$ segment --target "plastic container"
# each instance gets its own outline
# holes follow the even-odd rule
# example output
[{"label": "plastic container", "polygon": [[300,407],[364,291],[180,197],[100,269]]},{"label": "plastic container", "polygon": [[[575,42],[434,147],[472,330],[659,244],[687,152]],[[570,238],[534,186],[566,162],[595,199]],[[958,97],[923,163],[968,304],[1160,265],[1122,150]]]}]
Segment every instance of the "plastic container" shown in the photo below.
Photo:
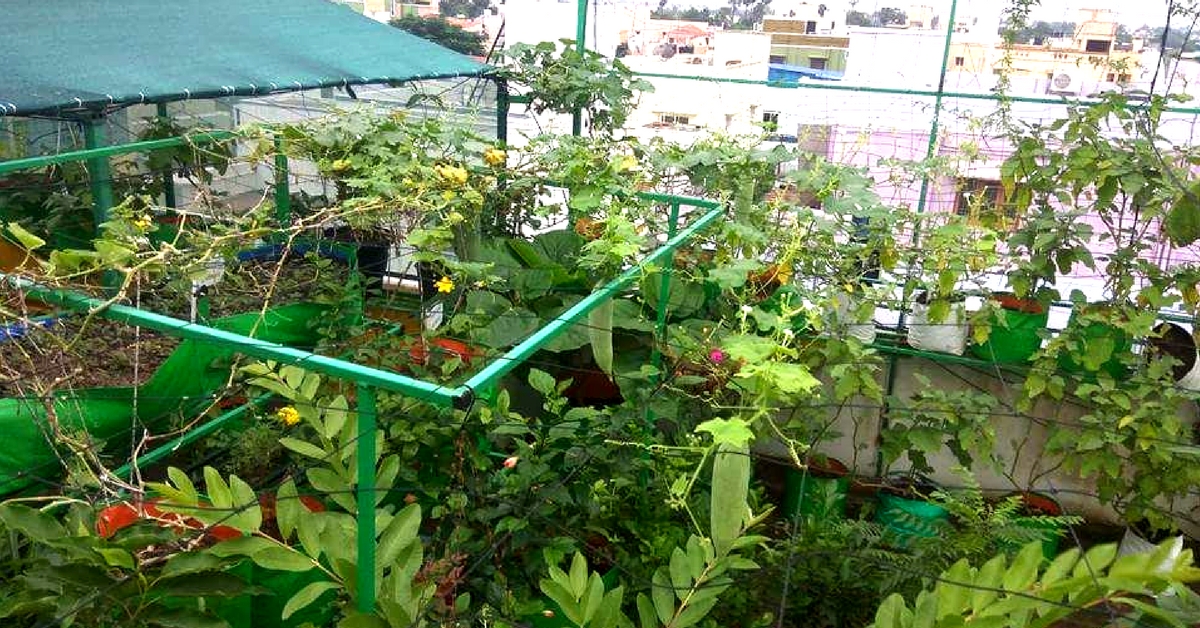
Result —
[{"label": "plastic container", "polygon": [[927,501],[921,497],[931,493],[938,487],[932,481],[920,475],[912,476],[906,474],[887,477],[888,485],[877,494],[878,506],[875,516],[878,523],[882,524],[898,547],[906,547],[914,540],[920,538],[934,538],[948,522],[949,512],[941,506]]},{"label": "plastic container", "polygon": [[1178,363],[1174,365],[1173,374],[1178,385],[1186,390],[1200,391],[1200,355],[1197,351],[1197,344],[1195,336],[1185,328],[1175,323],[1163,322],[1156,326],[1154,335],[1147,340],[1149,351],[1152,356],[1161,356],[1168,355],[1176,359]]},{"label": "plastic container", "polygon": [[930,321],[928,305],[917,302],[912,305],[911,320],[908,330],[908,343],[913,349],[958,355],[962,355],[966,349],[969,329],[966,321],[967,317],[965,302],[957,301],[949,304],[949,312],[945,320],[934,323]]},{"label": "plastic container", "polygon": [[1046,328],[1049,312],[1046,307],[1035,301],[1020,299],[1012,295],[997,295],[992,298],[999,304],[1001,309],[993,314],[989,336],[985,342],[971,345],[970,352],[974,357],[1000,364],[1020,364],[1028,362],[1041,347],[1042,339],[1038,332]]}]

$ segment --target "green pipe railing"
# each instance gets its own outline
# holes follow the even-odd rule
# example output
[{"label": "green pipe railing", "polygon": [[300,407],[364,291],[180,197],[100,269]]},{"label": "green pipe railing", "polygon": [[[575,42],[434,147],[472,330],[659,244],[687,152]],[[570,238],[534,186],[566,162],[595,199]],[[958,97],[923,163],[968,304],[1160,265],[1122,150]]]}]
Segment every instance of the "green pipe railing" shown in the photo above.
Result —
[{"label": "green pipe railing", "polygon": [[127,479],[135,466],[141,466],[155,463],[165,458],[177,450],[221,429],[231,422],[239,419],[265,403],[274,396],[270,392],[257,397],[194,428],[160,446],[148,451],[113,471],[118,478]]},{"label": "green pipe railing", "polygon": [[[626,270],[607,284],[589,295],[545,326],[538,330],[497,359],[493,361],[455,390],[460,408],[469,407],[474,398],[474,392],[488,388],[539,350],[548,342],[559,336],[597,307],[630,285],[650,267],[670,255],[679,247],[724,214],[724,206],[719,206],[709,211],[648,255],[640,262]],[[660,295],[660,300],[669,299],[669,294]],[[686,199],[681,199],[681,204],[689,204]]]},{"label": "green pipe railing", "polygon": [[[924,90],[901,88],[886,88],[861,85],[847,85],[829,81],[799,83],[753,79],[745,79],[649,72],[634,72],[635,77],[658,78],[747,85],[757,85],[785,89],[803,89],[912,96],[936,98],[939,94],[936,90]],[[1004,101],[1017,103],[1058,105],[1097,104],[1100,100],[1091,98],[1082,98],[1070,99],[1065,97],[1051,98],[1010,96],[1002,97],[993,93],[980,93],[941,91],[942,98],[953,99]],[[1200,107],[1164,107],[1164,112],[1200,115]],[[1131,103],[1129,107],[1136,108],[1145,106],[1141,103]]]},{"label": "green pipe railing", "polygon": [[362,613],[374,612],[376,600],[376,527],[375,516],[376,494],[376,474],[375,470],[377,411],[375,390],[370,386],[359,382],[357,386],[357,416],[356,455],[357,556],[356,569],[358,591],[357,608]]},{"label": "green pipe railing", "polygon": [[72,151],[51,155],[40,156],[4,161],[0,162],[0,175],[26,169],[38,168],[76,161],[85,161],[179,146],[210,143],[234,138],[237,134],[226,131],[211,131],[176,137],[108,146],[91,146],[82,150]]},{"label": "green pipe railing", "polygon": [[96,314],[108,319],[161,332],[172,336],[223,345],[243,354],[260,359],[301,366],[311,371],[354,381],[358,383],[400,393],[441,406],[451,406],[455,399],[448,387],[314,353],[123,305],[111,303],[82,294],[43,286],[17,276],[0,273],[0,279],[25,292],[32,298],[54,305]]}]

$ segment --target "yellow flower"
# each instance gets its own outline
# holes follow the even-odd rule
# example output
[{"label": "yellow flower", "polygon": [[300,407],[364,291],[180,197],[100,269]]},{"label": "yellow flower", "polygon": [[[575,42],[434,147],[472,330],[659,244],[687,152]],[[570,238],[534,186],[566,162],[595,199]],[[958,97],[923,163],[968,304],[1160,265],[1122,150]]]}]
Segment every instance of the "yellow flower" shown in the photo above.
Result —
[{"label": "yellow flower", "polygon": [[488,148],[483,154],[484,162],[488,165],[494,167],[503,166],[506,162],[506,152],[496,148]]},{"label": "yellow flower", "polygon": [[446,276],[444,276],[434,284],[439,293],[449,293],[453,291],[455,285],[452,279]]},{"label": "yellow flower", "polygon": [[147,215],[143,215],[133,222],[134,226],[143,231],[147,230],[153,225],[151,218]]},{"label": "yellow flower", "polygon": [[300,415],[294,406],[286,406],[279,409],[276,413],[277,418],[284,424],[289,427],[298,424],[300,421]]},{"label": "yellow flower", "polygon": [[459,186],[463,185],[467,182],[469,174],[465,168],[449,165],[441,165],[434,168],[435,172],[444,182],[454,186]]},{"label": "yellow flower", "polygon": [[331,170],[334,172],[341,172],[349,169],[352,165],[350,161],[346,159],[338,159],[333,161],[331,165]]}]

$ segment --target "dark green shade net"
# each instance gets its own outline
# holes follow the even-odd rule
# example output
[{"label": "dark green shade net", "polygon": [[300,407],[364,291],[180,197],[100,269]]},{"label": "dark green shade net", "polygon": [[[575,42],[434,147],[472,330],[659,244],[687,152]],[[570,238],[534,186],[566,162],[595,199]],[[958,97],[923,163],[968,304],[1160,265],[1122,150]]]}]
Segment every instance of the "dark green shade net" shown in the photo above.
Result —
[{"label": "dark green shade net", "polygon": [[125,105],[238,95],[254,95],[336,86],[388,83],[484,74],[486,67],[465,56],[354,12],[327,0],[22,0],[2,3],[0,23],[0,116],[68,114]]}]

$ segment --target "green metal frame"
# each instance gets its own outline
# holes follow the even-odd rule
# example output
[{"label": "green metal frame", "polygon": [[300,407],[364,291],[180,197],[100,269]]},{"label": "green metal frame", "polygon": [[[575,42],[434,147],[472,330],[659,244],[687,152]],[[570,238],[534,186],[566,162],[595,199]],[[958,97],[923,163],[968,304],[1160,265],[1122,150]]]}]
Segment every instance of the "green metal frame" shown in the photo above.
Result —
[{"label": "green metal frame", "polygon": [[[77,293],[41,285],[17,275],[0,273],[0,280],[47,304],[90,313],[119,322],[152,329],[171,336],[224,345],[243,355],[302,367],[317,373],[352,381],[356,383],[359,437],[356,476],[358,579],[357,610],[372,612],[376,604],[375,536],[375,439],[366,436],[376,431],[378,413],[376,391],[380,389],[396,392],[441,407],[468,410],[475,404],[477,393],[495,386],[500,379],[599,306],[633,284],[640,276],[664,262],[664,284],[656,319],[656,334],[660,339],[665,333],[672,253],[724,214],[724,205],[711,200],[653,193],[638,193],[644,200],[668,204],[671,209],[666,242],[628,269],[483,368],[459,387],[449,387],[135,308]],[[102,120],[88,125],[87,149],[57,155],[0,162],[0,174],[72,161],[87,161],[92,173],[98,221],[112,204],[108,157],[181,145],[217,141],[234,137],[233,133],[217,132],[104,147]],[[270,398],[265,395],[226,413],[115,470],[122,477],[132,472],[133,464],[148,464],[162,459],[172,451],[220,429]],[[276,140],[275,183],[276,217],[282,227],[291,223],[288,161],[281,142]],[[677,230],[681,210],[685,205],[705,212],[682,231]],[[508,111],[507,92],[501,83],[498,101],[498,116]],[[498,119],[498,134],[503,142],[507,126]]]}]

